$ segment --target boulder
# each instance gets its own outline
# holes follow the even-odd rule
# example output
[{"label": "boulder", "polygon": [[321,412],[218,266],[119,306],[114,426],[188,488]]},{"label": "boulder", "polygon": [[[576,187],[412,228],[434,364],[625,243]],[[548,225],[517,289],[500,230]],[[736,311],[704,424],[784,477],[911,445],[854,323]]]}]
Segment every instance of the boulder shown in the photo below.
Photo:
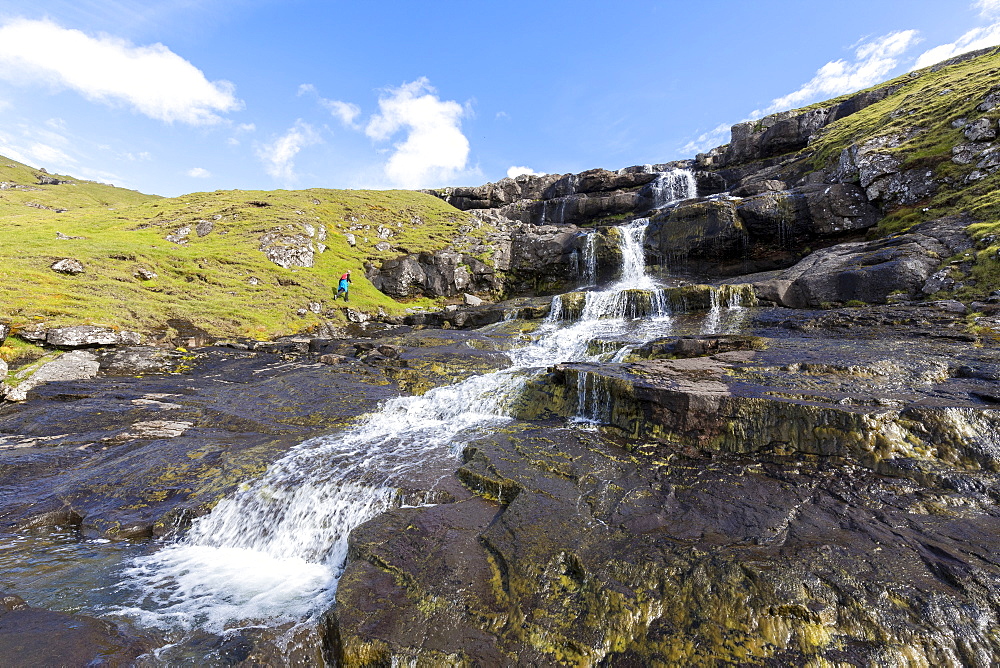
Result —
[{"label": "boulder", "polygon": [[153,271],[143,267],[141,267],[136,269],[133,275],[143,281],[152,280],[158,277],[158,274]]},{"label": "boulder", "polygon": [[9,323],[0,322],[0,345],[3,345],[6,339],[9,335],[11,331],[11,327]]},{"label": "boulder", "polygon": [[78,260],[70,258],[65,258],[55,262],[51,265],[51,269],[54,271],[71,275],[76,275],[84,272],[84,265]]},{"label": "boulder", "polygon": [[213,221],[207,220],[198,220],[195,229],[196,233],[198,237],[202,237],[206,236],[211,233],[214,229],[215,225]]},{"label": "boulder", "polygon": [[379,268],[370,263],[366,265],[366,276],[377,289],[393,297],[406,297],[416,295],[443,297],[455,296],[469,289],[487,292],[496,290],[501,286],[493,269],[477,258],[451,250],[443,250],[406,255],[383,262]]},{"label": "boulder", "polygon": [[45,174],[36,174],[36,180],[38,184],[43,185],[54,185],[71,184],[72,181],[65,180],[61,180],[52,176]]},{"label": "boulder", "polygon": [[792,308],[817,307],[854,300],[870,303],[886,303],[891,294],[898,293],[914,297],[919,295],[943,259],[970,243],[963,230],[968,221],[965,217],[956,216],[918,226],[909,233],[875,241],[846,243],[816,251],[777,277],[754,285],[759,297]]},{"label": "boulder", "polygon": [[983,101],[977,106],[977,110],[981,112],[988,112],[999,106],[1000,106],[1000,89],[993,89],[984,97]]},{"label": "boulder", "polygon": [[59,381],[88,379],[96,376],[100,366],[96,355],[86,351],[72,351],[60,355],[54,359],[38,366],[33,366],[15,373],[12,380],[17,384],[9,383],[5,393],[5,399],[12,401],[24,401],[31,390],[44,383]]},{"label": "boulder", "polygon": [[165,236],[165,239],[170,242],[179,245],[184,245],[188,243],[188,238],[191,232],[191,226],[184,226]]},{"label": "boulder", "polygon": [[142,335],[136,332],[120,331],[89,325],[79,325],[48,330],[45,341],[49,345],[64,348],[71,348],[125,344],[126,345],[138,345],[142,343]]},{"label": "boulder", "polygon": [[972,142],[976,142],[991,141],[997,137],[997,131],[995,119],[985,118],[981,118],[967,124],[963,130],[964,137]]},{"label": "boulder", "polygon": [[47,336],[47,330],[43,324],[32,324],[24,327],[17,332],[19,337],[27,341],[35,343],[44,343]]},{"label": "boulder", "polygon": [[288,268],[295,266],[308,267],[313,267],[316,254],[324,251],[326,246],[315,240],[316,230],[312,225],[304,224],[289,224],[284,226],[275,228],[261,236],[259,249],[271,261],[281,267]]},{"label": "boulder", "polygon": [[464,293],[463,296],[463,301],[465,305],[470,306],[481,306],[484,304],[484,300],[472,294]]}]

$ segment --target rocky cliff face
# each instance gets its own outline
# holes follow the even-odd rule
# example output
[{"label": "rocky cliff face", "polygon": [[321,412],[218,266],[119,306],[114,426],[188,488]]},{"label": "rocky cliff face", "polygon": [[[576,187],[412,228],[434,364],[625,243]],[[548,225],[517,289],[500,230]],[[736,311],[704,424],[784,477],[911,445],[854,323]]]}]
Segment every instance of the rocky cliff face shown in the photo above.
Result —
[{"label": "rocky cliff face", "polygon": [[[961,56],[868,90],[802,111],[781,113],[732,126],[732,142],[688,161],[559,175],[526,175],[476,187],[458,187],[429,192],[497,227],[492,244],[494,278],[475,287],[499,296],[563,291],[581,283],[579,264],[586,232],[604,236],[613,225],[641,216],[652,219],[646,242],[647,262],[664,274],[717,278],[788,269],[778,280],[792,283],[818,266],[829,279],[821,297],[789,297],[768,287],[761,294],[788,306],[861,300],[883,302],[890,293],[925,294],[940,290],[941,281],[927,283],[946,257],[972,246],[970,240],[934,248],[905,240],[889,244],[897,249],[888,255],[875,246],[851,246],[849,252],[865,254],[868,267],[894,260],[879,271],[892,279],[883,289],[863,295],[850,287],[851,261],[831,264],[829,251],[796,269],[789,269],[814,251],[845,243],[859,244],[954,214],[964,214],[967,229],[979,219],[968,210],[992,211],[993,204],[955,207],[970,190],[983,194],[983,182],[1000,168],[1000,152],[996,149],[998,96],[983,77],[996,55],[988,49]],[[395,286],[417,259],[401,259],[380,267],[385,285]],[[453,295],[463,291],[455,282],[442,289],[429,280],[420,290],[427,295]],[[688,170],[691,187],[671,190],[667,182],[675,170]],[[951,280],[962,288],[975,288],[974,283]],[[612,272],[606,261],[601,271],[605,280]],[[960,104],[941,102],[964,95]]]}]

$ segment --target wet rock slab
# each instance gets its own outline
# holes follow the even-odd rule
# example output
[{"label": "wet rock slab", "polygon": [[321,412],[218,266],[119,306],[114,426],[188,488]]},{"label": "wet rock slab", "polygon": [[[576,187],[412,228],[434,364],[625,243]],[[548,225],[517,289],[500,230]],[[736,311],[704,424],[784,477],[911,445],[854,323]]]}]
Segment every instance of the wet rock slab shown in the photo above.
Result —
[{"label": "wet rock slab", "polygon": [[[505,356],[491,350],[495,342],[483,336],[478,350],[452,333],[427,332],[372,342],[331,341],[317,346],[314,354],[272,354],[213,347],[182,355],[153,348],[120,349],[102,355],[103,371],[99,376],[49,382],[32,387],[23,403],[0,405],[0,528],[14,529],[27,526],[72,526],[89,535],[126,538],[168,535],[182,528],[238,485],[262,473],[269,463],[309,437],[333,433],[388,398],[419,391],[509,364]],[[346,362],[333,366],[318,363],[323,350],[342,350]],[[376,350],[394,346],[396,358],[386,357]],[[182,364],[183,373],[142,373],[176,369]],[[97,355],[87,352],[88,357],[97,373]]]},{"label": "wet rock slab", "polygon": [[[1000,353],[966,333],[960,314],[931,305],[810,312],[763,310],[750,318],[748,335],[671,337],[640,347],[623,363],[557,365],[528,389],[516,411],[531,422],[514,423],[467,446],[457,476],[477,497],[431,508],[397,510],[372,520],[352,533],[350,559],[338,591],[336,653],[346,666],[418,661],[455,665],[992,665],[1000,652],[1000,568],[994,555],[1000,540],[1000,423],[996,399]],[[565,421],[582,411],[602,426],[581,429]]]},{"label": "wet rock slab", "polygon": [[352,557],[338,592],[339,657],[349,666],[413,660],[465,665],[692,665],[719,662],[796,665],[823,660],[854,665],[895,665],[913,660],[935,665],[987,665],[1000,649],[996,642],[998,565],[992,555],[1000,533],[995,480],[987,494],[936,489],[819,457],[743,457],[735,455],[664,454],[659,445],[619,447],[593,433],[520,424],[469,445],[459,476],[483,500],[389,513],[360,527],[352,536]]},{"label": "wet rock slab", "polygon": [[139,657],[151,649],[149,642],[129,635],[113,623],[82,615],[74,615],[30,607],[17,596],[0,594],[0,655],[4,666],[32,668],[40,666],[87,666],[132,665]]}]

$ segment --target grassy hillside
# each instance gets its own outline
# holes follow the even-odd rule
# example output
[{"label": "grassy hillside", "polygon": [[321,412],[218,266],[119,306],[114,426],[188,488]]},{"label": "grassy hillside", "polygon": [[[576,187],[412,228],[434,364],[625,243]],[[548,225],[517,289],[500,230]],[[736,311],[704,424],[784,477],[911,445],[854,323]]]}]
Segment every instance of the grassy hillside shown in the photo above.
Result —
[{"label": "grassy hillside", "polygon": [[[299,191],[223,191],[193,194],[167,199],[65,177],[74,184],[36,185],[36,171],[0,157],[0,180],[32,187],[0,189],[0,315],[19,326],[41,321],[50,326],[89,323],[150,332],[162,331],[169,319],[187,320],[219,336],[247,336],[263,338],[306,330],[332,315],[297,314],[311,302],[321,303],[325,312],[335,307],[334,319],[341,317],[342,303],[331,299],[338,275],[352,268],[353,285],[350,306],[358,310],[398,312],[415,303],[401,304],[378,292],[364,278],[363,261],[386,259],[407,251],[444,249],[468,222],[468,216],[433,196],[407,191],[343,191],[319,189]],[[277,229],[300,233],[309,226],[326,229],[326,251],[315,255],[315,266],[283,268],[269,261],[261,250],[260,236]],[[49,267],[60,258],[75,258],[84,264],[85,272],[77,275],[58,274]],[[390,250],[376,251],[378,226],[393,230]],[[191,228],[184,244],[173,243],[165,238],[186,226]],[[195,232],[198,221],[210,221],[214,229],[203,237]],[[354,231],[357,246],[350,246],[345,233],[350,226],[363,227]],[[140,269],[156,273],[156,278],[144,281],[136,274]],[[57,233],[72,237],[79,239],[59,239]]]},{"label": "grassy hillside", "polygon": [[953,213],[968,212],[980,221],[969,229],[977,244],[972,269],[952,268],[953,278],[966,284],[955,293],[960,298],[978,297],[1000,287],[1000,170],[978,169],[979,157],[968,164],[956,164],[953,160],[952,147],[970,143],[963,133],[963,125],[986,117],[995,129],[1000,118],[1000,107],[983,112],[976,109],[988,93],[1000,86],[1000,48],[977,58],[938,69],[928,68],[900,77],[885,85],[904,83],[900,89],[882,101],[833,123],[814,139],[805,151],[815,168],[835,166],[842,151],[851,145],[876,137],[912,135],[910,139],[884,152],[893,153],[902,159],[901,170],[920,169],[931,173],[931,178],[940,184],[937,193],[923,202],[893,211],[880,223],[878,232],[883,235],[903,232],[918,223]]}]

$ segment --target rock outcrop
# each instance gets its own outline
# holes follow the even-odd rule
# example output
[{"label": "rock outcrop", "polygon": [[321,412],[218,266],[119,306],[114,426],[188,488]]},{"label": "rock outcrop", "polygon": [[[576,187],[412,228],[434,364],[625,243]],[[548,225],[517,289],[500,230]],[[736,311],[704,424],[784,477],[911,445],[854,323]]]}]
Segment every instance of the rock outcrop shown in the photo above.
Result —
[{"label": "rock outcrop", "polygon": [[76,275],[84,272],[84,266],[80,261],[72,258],[65,258],[55,262],[51,265],[51,269],[56,272],[71,275]]},{"label": "rock outcrop", "polygon": [[[259,249],[272,263],[285,268],[296,266],[305,267],[314,267],[315,255],[325,251],[326,227],[322,226],[317,227],[310,224],[289,224],[275,228],[261,236]],[[211,231],[209,227],[203,228],[199,227],[198,236],[203,236]]]},{"label": "rock outcrop", "polygon": [[885,303],[893,294],[912,299],[921,296],[942,259],[971,248],[972,243],[964,231],[970,220],[960,216],[916,226],[911,232],[882,240],[840,244],[815,252],[777,277],[757,284],[757,293],[761,298],[792,308],[813,308],[851,301],[870,303]]},{"label": "rock outcrop", "polygon": [[[997,574],[990,547],[997,538],[998,419],[990,394],[996,354],[944,337],[959,321],[934,308],[899,307],[796,319],[812,333],[801,337],[689,337],[650,342],[625,363],[558,365],[523,398],[520,416],[534,420],[578,414],[590,406],[610,437],[535,421],[514,423],[467,446],[457,476],[474,495],[430,508],[394,510],[358,528],[351,536],[351,557],[337,593],[335,656],[344,664],[400,661],[456,664],[692,665],[713,662],[806,664],[826,661],[870,665],[906,662],[988,665],[1000,648],[990,631],[998,614],[992,583]],[[907,338],[917,320],[931,327],[923,343]],[[607,395],[607,400],[581,399],[580,393]]]},{"label": "rock outcrop", "polygon": [[16,372],[8,379],[4,399],[17,402],[26,400],[30,391],[41,384],[59,381],[88,379],[96,376],[100,365],[96,355],[87,351],[73,351],[58,355],[36,367],[31,367]]},{"label": "rock outcrop", "polygon": [[489,293],[499,292],[501,284],[494,269],[476,257],[449,250],[426,252],[406,255],[382,263],[377,267],[369,262],[366,266],[366,276],[376,288],[393,297],[402,298],[414,296],[441,297],[455,296],[467,291]]}]

